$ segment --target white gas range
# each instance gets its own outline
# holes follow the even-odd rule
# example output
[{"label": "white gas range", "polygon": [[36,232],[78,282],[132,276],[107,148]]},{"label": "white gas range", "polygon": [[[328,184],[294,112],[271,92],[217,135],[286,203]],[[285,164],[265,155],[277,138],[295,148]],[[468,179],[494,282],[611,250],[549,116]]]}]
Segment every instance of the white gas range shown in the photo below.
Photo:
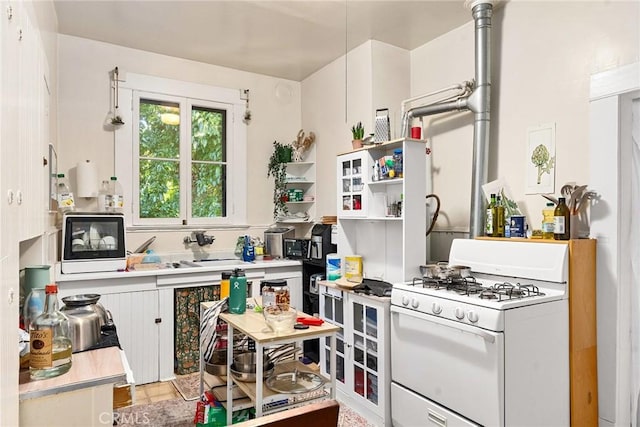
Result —
[{"label": "white gas range", "polygon": [[392,376],[392,418],[395,426],[433,425],[438,426],[464,425],[505,426],[560,426],[569,424],[568,294],[568,260],[567,245],[531,242],[455,239],[451,248],[449,264],[467,266],[471,268],[471,277],[418,278],[408,283],[395,284],[391,296]]}]

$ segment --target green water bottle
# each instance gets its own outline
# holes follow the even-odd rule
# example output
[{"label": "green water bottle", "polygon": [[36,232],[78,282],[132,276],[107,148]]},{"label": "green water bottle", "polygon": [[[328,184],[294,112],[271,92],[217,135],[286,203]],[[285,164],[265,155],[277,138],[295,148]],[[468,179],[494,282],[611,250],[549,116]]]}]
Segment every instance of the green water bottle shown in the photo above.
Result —
[{"label": "green water bottle", "polygon": [[229,312],[233,314],[243,314],[246,310],[247,286],[247,282],[244,270],[237,268],[235,268],[230,278]]}]

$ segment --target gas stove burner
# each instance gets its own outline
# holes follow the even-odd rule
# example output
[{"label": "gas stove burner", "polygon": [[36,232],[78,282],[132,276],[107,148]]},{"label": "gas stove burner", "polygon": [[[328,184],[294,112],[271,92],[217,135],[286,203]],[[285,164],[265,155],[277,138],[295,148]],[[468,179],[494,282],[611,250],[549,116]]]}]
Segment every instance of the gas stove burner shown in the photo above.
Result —
[{"label": "gas stove burner", "polygon": [[540,292],[538,287],[534,285],[522,285],[519,283],[514,284],[507,282],[497,283],[486,289],[486,293],[483,291],[480,296],[481,298],[502,300],[513,299],[518,299],[536,296],[542,296],[545,294]]}]

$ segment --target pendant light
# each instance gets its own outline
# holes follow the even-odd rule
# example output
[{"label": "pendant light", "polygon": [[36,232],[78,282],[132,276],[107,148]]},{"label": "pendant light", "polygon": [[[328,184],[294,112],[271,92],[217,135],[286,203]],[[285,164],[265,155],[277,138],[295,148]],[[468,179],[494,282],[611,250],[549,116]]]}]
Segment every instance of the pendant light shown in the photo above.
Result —
[{"label": "pendant light", "polygon": [[113,89],[114,108],[113,113],[111,120],[111,125],[118,127],[124,125],[124,122],[119,114],[118,107],[119,109],[119,98],[118,100],[119,92],[119,70],[117,65],[113,71],[113,79],[114,81],[112,85]]}]

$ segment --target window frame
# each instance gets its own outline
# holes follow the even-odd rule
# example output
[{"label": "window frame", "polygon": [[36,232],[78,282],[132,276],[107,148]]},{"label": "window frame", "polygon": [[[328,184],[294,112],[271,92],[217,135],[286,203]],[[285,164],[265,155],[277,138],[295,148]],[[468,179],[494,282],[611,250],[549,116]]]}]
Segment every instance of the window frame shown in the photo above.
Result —
[{"label": "window frame", "polygon": [[[129,73],[120,84],[120,113],[125,124],[115,131],[115,172],[124,187],[125,204],[124,209],[128,228],[149,229],[147,228],[168,229],[209,226],[213,227],[246,226],[247,184],[246,125],[241,121],[247,104],[241,97],[242,90],[223,88],[187,82]],[[191,206],[186,206],[191,199],[191,180],[190,176],[191,156],[191,126],[181,126],[180,135],[188,143],[181,143],[180,152],[181,159],[180,170],[181,191],[188,191],[188,197],[181,196],[181,212],[187,217],[174,219],[157,219],[139,218],[139,168],[138,164],[139,136],[139,98],[180,103],[181,123],[190,123],[191,106],[226,110],[227,181],[226,190],[226,217],[212,218],[191,218]]]}]

